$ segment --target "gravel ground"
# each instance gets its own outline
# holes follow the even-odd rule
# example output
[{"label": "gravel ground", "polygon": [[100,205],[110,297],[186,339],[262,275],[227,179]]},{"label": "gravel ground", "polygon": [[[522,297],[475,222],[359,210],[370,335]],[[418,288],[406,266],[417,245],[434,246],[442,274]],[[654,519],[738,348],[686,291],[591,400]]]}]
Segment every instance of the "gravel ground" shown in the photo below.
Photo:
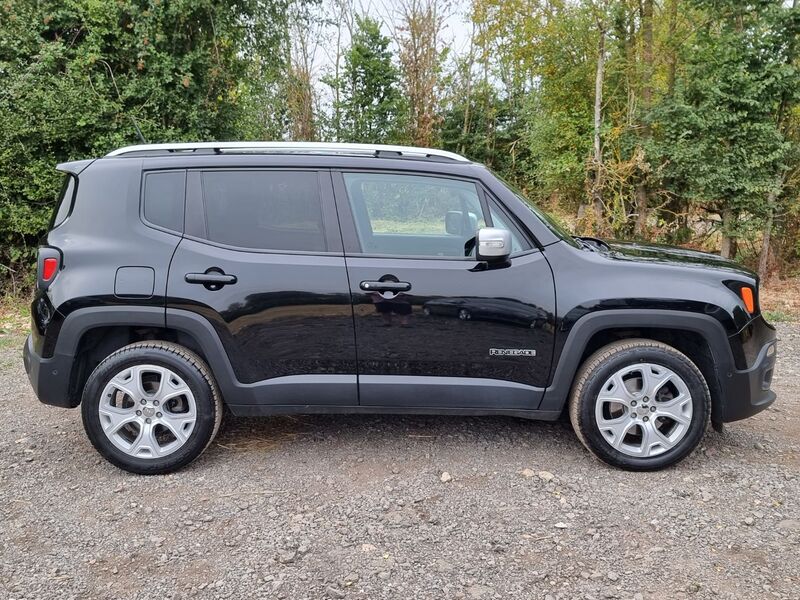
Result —
[{"label": "gravel ground", "polygon": [[0,598],[401,598],[800,598],[800,325],[780,325],[780,357],[774,385],[780,397],[776,406],[752,419],[727,426],[723,436],[710,431],[699,450],[673,470],[641,475],[613,470],[592,459],[565,425],[500,418],[329,416],[226,420],[216,441],[199,461],[175,475],[155,477],[130,476],[100,459],[83,434],[79,412],[46,407],[35,400],[22,368],[20,336],[0,338]]}]

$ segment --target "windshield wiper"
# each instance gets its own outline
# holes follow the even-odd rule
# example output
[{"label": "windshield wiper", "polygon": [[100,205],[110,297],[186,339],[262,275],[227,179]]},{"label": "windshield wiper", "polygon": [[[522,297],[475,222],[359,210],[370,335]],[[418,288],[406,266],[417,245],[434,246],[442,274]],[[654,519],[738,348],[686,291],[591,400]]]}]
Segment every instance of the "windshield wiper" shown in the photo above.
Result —
[{"label": "windshield wiper", "polygon": [[600,251],[600,247],[606,250],[610,250],[610,246],[604,241],[600,239],[592,237],[586,236],[573,236],[574,239],[580,243],[582,247],[590,250],[591,251]]}]

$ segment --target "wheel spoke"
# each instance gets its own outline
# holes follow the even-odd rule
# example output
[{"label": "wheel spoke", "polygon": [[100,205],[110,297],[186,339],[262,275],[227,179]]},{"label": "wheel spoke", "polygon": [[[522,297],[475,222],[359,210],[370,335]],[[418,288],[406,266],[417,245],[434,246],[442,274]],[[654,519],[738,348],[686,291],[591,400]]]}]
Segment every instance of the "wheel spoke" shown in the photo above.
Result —
[{"label": "wheel spoke", "polygon": [[167,384],[162,384],[157,398],[163,406],[171,399],[186,395],[191,393],[189,387],[185,384],[181,382],[176,385],[171,382]]},{"label": "wheel spoke", "polygon": [[[609,441],[614,449],[619,449],[623,441],[632,428],[637,423],[626,415],[615,419],[607,420],[598,423],[598,427],[602,433],[611,432],[612,436]],[[609,436],[605,436],[607,440]]]},{"label": "wheel spoke", "polygon": [[640,449],[642,455],[648,456],[653,445],[659,441],[655,439],[656,437],[652,423],[652,422],[646,422],[641,425],[642,436]]},{"label": "wheel spoke", "polygon": [[118,374],[110,381],[110,385],[126,394],[132,401],[137,402],[146,395],[142,385],[141,374],[141,367],[134,366]]},{"label": "wheel spoke", "polygon": [[654,441],[662,446],[666,449],[673,447],[675,443],[656,426],[652,420],[650,426],[651,431]]},{"label": "wheel spoke", "polygon": [[[635,398],[635,395],[630,392],[622,378],[622,373],[617,372],[607,381],[602,390],[598,400],[602,402],[614,402],[626,404]],[[608,391],[609,383],[613,384],[612,388]]]},{"label": "wheel spoke", "polygon": [[191,434],[196,419],[194,416],[188,417],[181,415],[164,413],[164,415],[158,422],[168,429],[181,444],[185,443]]},{"label": "wheel spoke", "polygon": [[674,399],[664,402],[659,402],[655,403],[657,409],[653,416],[664,417],[670,419],[682,425],[688,426],[691,421],[691,397],[687,394],[681,394]]},{"label": "wheel spoke", "polygon": [[130,455],[138,456],[144,453],[145,457],[149,457],[154,458],[160,456],[161,452],[161,448],[157,440],[156,441],[153,423],[141,423],[139,434],[130,447]]},{"label": "wheel spoke", "polygon": [[663,452],[670,449],[678,442],[673,441],[656,427],[655,422],[652,420],[643,425],[642,453],[646,456],[654,454],[654,450],[659,446]]},{"label": "wheel spoke", "polygon": [[121,408],[112,406],[109,404],[101,403],[99,409],[99,413],[101,417],[101,423],[105,432],[109,435],[115,434],[125,425],[129,423],[135,422],[139,419],[135,411],[135,406],[130,408]]},{"label": "wheel spoke", "polygon": [[655,399],[658,391],[662,389],[666,383],[670,381],[674,375],[671,371],[664,369],[658,374],[653,365],[643,365],[642,370],[643,384],[642,391],[644,395],[651,399]]}]

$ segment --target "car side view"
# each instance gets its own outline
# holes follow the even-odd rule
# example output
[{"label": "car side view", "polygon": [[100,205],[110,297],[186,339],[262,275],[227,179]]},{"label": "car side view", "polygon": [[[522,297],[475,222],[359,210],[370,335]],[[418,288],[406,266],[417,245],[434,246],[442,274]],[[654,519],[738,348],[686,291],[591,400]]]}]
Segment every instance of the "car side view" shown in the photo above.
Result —
[{"label": "car side view", "polygon": [[398,146],[261,142],[131,145],[100,158],[60,164],[65,180],[51,225],[40,247],[31,332],[24,349],[24,365],[38,398],[46,404],[81,409],[86,434],[100,454],[122,469],[143,474],[174,472],[199,456],[215,437],[224,409],[241,416],[312,413],[389,413],[499,415],[548,420],[569,418],[581,442],[605,463],[630,470],[657,470],[684,459],[699,443],[710,421],[716,428],[762,411],[776,399],[770,387],[776,356],[776,332],[761,315],[756,274],[719,256],[684,249],[573,237],[485,167],[446,151]]}]

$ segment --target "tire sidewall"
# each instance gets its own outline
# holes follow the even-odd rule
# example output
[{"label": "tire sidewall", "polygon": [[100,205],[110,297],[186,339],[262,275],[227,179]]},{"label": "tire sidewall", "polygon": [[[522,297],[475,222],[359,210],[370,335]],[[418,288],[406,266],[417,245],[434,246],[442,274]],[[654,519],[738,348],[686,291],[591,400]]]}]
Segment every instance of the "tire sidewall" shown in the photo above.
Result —
[{"label": "tire sidewall", "polygon": [[[700,372],[688,358],[680,354],[657,348],[634,347],[620,351],[596,367],[589,375],[581,391],[579,417],[582,433],[594,453],[605,462],[630,470],[657,470],[674,464],[687,456],[697,446],[704,435],[710,412],[710,404],[708,388]],[[595,408],[603,385],[616,372],[623,368],[643,363],[650,363],[665,367],[673,371],[684,381],[691,395],[693,411],[689,430],[676,446],[658,456],[647,458],[633,457],[611,447],[600,431],[596,421]]]},{"label": "tire sidewall", "polygon": [[[217,408],[212,387],[199,369],[189,361],[166,349],[151,347],[135,347],[121,350],[101,363],[90,376],[84,389],[82,400],[82,417],[85,430],[93,446],[111,463],[125,470],[140,474],[158,474],[177,470],[189,463],[201,454],[215,433],[217,417]],[[194,396],[197,414],[195,425],[189,438],[181,448],[163,458],[147,459],[132,457],[116,447],[106,435],[100,422],[99,403],[104,389],[111,379],[125,369],[140,364],[152,364],[170,369],[182,378]]]}]

